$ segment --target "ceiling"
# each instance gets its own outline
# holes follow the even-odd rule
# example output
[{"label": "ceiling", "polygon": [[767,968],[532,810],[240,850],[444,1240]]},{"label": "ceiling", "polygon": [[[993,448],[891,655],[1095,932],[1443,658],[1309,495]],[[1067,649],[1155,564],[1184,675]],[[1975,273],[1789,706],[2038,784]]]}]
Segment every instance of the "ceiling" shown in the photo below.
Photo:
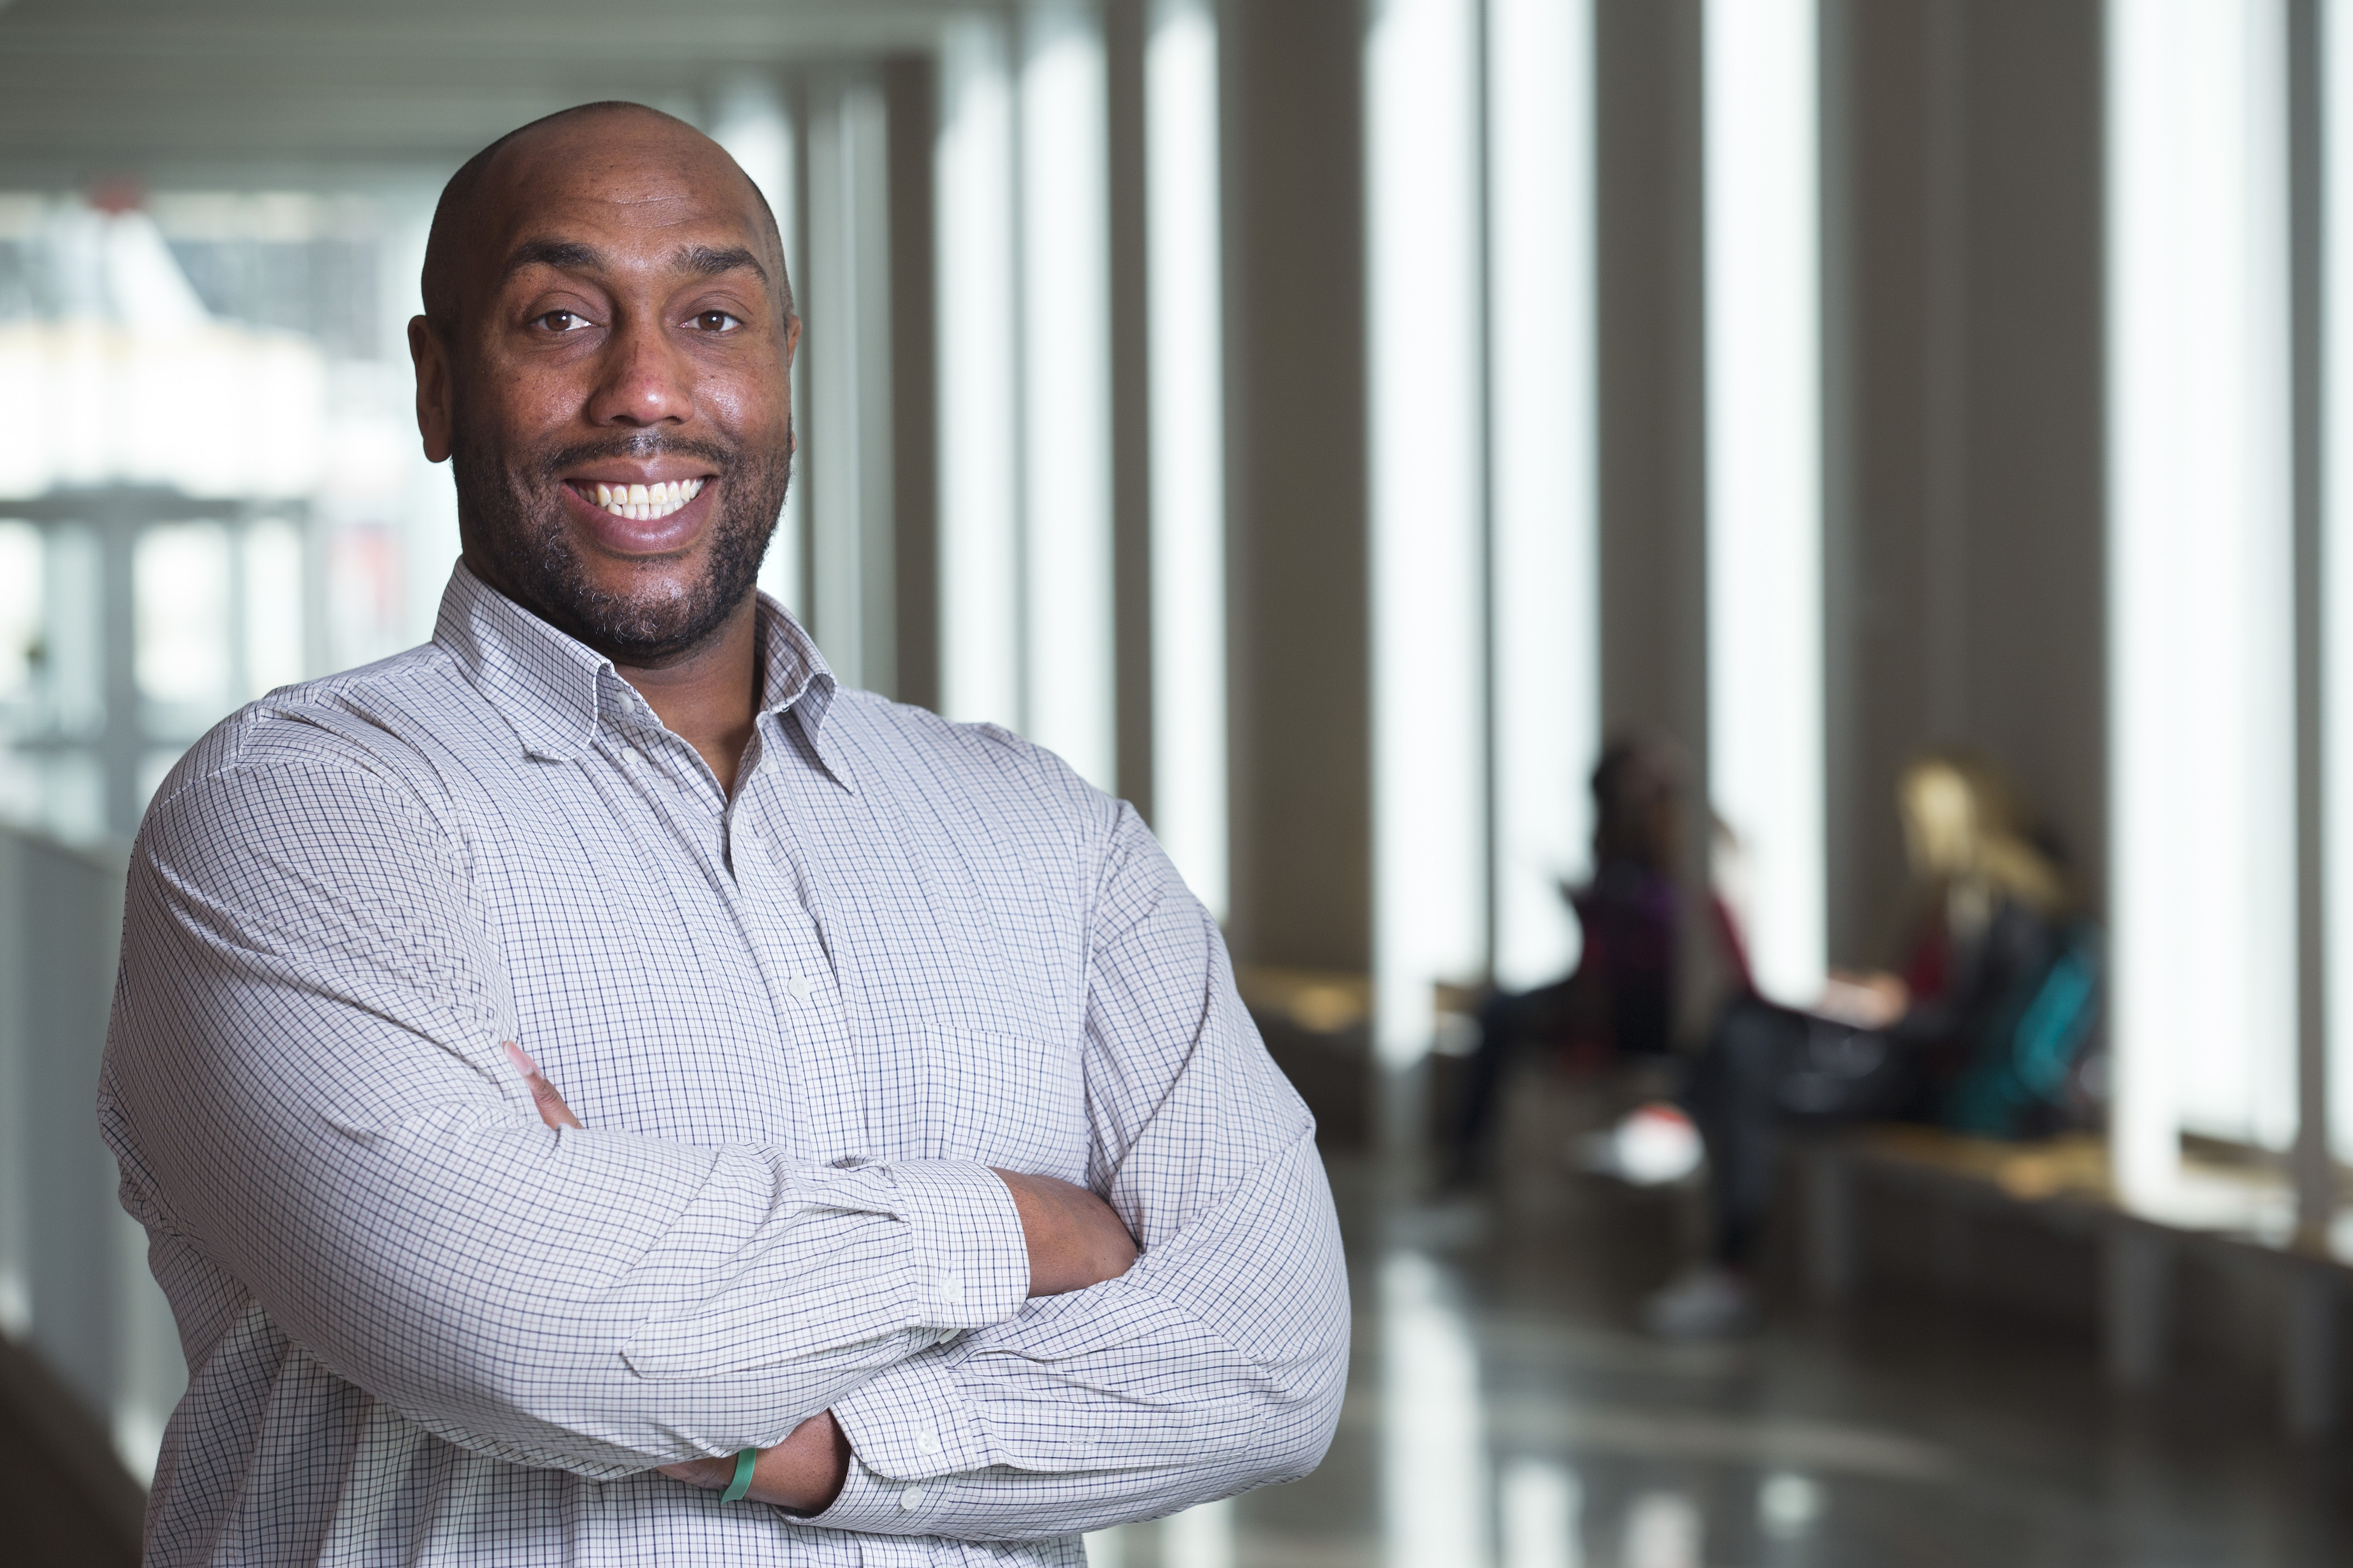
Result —
[{"label": "ceiling", "polygon": [[950,13],[1002,7],[938,0],[0,0],[0,188],[65,190],[126,176],[153,185],[309,184],[346,181],[364,171],[438,176],[488,141],[533,118],[582,101],[624,96],[691,112],[735,76],[800,64],[927,48]]}]

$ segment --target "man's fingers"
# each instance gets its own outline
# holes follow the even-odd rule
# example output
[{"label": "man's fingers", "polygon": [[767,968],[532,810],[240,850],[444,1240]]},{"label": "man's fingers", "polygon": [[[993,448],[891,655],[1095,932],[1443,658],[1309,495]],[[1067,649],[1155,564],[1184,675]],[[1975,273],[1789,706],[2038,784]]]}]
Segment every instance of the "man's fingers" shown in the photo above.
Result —
[{"label": "man's fingers", "polygon": [[533,1098],[543,1121],[552,1128],[561,1127],[582,1128],[585,1124],[573,1113],[551,1083],[543,1076],[534,1076],[529,1080]]},{"label": "man's fingers", "polygon": [[533,1059],[513,1042],[502,1042],[502,1047],[511,1061],[524,1078],[543,1123],[552,1128],[583,1128],[584,1124],[569,1109],[559,1093]]},{"label": "man's fingers", "polygon": [[527,1079],[536,1106],[543,1122],[552,1128],[564,1127],[581,1128],[585,1125],[570,1110],[554,1086],[542,1075],[533,1074]]},{"label": "man's fingers", "polygon": [[657,1467],[661,1475],[708,1489],[723,1489],[732,1482],[733,1464],[732,1459],[705,1458]]}]

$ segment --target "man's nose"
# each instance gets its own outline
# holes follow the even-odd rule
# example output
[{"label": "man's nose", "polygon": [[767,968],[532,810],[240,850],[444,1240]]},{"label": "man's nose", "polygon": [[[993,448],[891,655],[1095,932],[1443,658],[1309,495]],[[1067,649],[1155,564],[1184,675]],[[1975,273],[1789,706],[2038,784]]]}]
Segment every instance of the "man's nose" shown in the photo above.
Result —
[{"label": "man's nose", "polygon": [[664,330],[659,316],[634,312],[619,321],[602,361],[600,376],[586,413],[592,423],[648,426],[667,422],[685,423],[691,417],[694,400],[691,367]]}]

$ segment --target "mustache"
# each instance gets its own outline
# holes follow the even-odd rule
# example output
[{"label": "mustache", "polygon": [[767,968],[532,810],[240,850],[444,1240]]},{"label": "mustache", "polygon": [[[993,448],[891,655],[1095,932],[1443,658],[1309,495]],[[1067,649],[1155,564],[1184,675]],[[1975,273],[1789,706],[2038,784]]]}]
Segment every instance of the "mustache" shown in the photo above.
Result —
[{"label": "mustache", "polygon": [[534,465],[541,479],[551,481],[560,480],[565,470],[597,460],[611,458],[644,458],[660,456],[684,457],[711,464],[723,474],[740,466],[741,455],[735,448],[703,440],[682,438],[649,429],[572,444],[549,452]]}]

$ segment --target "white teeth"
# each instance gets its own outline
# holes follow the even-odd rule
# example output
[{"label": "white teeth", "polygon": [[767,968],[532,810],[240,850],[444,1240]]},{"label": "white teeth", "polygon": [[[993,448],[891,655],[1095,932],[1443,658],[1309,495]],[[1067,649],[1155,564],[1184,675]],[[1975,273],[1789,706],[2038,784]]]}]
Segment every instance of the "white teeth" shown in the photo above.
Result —
[{"label": "white teeth", "polygon": [[698,495],[705,483],[704,479],[657,483],[649,486],[641,484],[607,485],[600,482],[594,486],[596,505],[617,515],[631,521],[653,521],[675,511]]}]

